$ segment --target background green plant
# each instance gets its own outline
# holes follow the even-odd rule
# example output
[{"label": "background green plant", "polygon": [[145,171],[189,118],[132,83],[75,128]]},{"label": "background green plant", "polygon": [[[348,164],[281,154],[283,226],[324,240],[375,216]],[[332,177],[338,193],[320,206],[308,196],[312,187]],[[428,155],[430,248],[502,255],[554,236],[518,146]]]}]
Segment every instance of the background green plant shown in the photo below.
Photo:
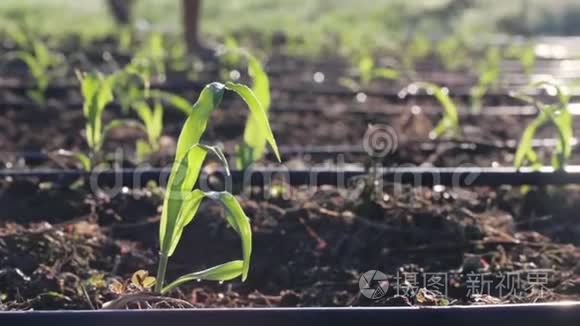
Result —
[{"label": "background green plant", "polygon": [[[89,151],[88,155],[79,152],[67,156],[72,156],[78,159],[85,170],[91,170],[95,165],[102,148],[103,144],[111,130],[123,126],[127,126],[143,128],[141,124],[132,120],[116,119],[111,121],[103,126],[102,116],[106,107],[113,99],[113,93],[112,89],[115,79],[115,75],[111,75],[105,76],[99,73],[84,73],[76,72],[81,85],[81,92],[83,99],[83,115],[86,121],[85,126],[85,135]],[[64,151],[59,152],[66,155],[70,152]]]},{"label": "background green plant", "polygon": [[486,50],[484,58],[478,63],[476,70],[479,76],[477,84],[470,89],[471,104],[471,108],[473,112],[477,113],[481,111],[483,98],[490,89],[496,86],[497,81],[499,80],[501,69],[502,53],[500,48],[496,47],[491,47]]},{"label": "background green plant", "polygon": [[12,24],[13,27],[9,29],[9,38],[14,41],[18,49],[12,53],[8,53],[8,57],[13,57],[25,63],[31,76],[34,80],[36,88],[28,91],[27,93],[29,97],[39,104],[44,104],[46,91],[52,78],[57,76],[61,72],[59,68],[62,69],[63,57],[49,49],[47,45],[40,38],[29,32],[23,27],[18,27]]},{"label": "background green plant", "polygon": [[542,164],[536,151],[533,149],[532,142],[537,131],[546,124],[550,123],[556,128],[558,143],[556,148],[552,155],[551,163],[553,168],[557,170],[564,169],[572,153],[573,127],[572,115],[568,108],[570,97],[565,88],[553,83],[541,81],[531,85],[535,88],[550,88],[556,91],[558,102],[554,104],[545,104],[532,97],[526,95],[520,92],[512,95],[535,106],[538,111],[538,116],[527,126],[522,135],[514,158],[514,166],[518,168],[522,167],[525,163],[529,163],[535,168],[539,168]]},{"label": "background green plant", "polygon": [[419,90],[424,90],[435,98],[443,108],[443,116],[431,132],[430,137],[434,139],[444,135],[452,137],[456,137],[460,135],[461,131],[459,123],[459,116],[457,108],[455,104],[449,95],[449,90],[436,84],[427,82],[415,82],[408,86],[407,89],[412,88]]}]

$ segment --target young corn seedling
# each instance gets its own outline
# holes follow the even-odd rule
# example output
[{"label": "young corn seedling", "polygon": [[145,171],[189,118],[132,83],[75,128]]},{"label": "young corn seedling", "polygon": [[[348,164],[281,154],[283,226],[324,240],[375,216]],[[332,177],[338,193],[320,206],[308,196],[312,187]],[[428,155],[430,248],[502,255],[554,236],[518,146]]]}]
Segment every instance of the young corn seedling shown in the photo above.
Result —
[{"label": "young corn seedling", "polygon": [[31,76],[32,76],[35,81],[35,89],[28,91],[28,96],[41,105],[45,102],[45,94],[51,78],[54,72],[53,70],[61,61],[62,63],[61,57],[55,54],[40,40],[30,40],[30,47],[26,50],[20,50],[15,53],[15,57],[25,63]]},{"label": "young corn seedling", "polygon": [[[244,131],[243,141],[236,149],[236,164],[239,169],[247,169],[252,163],[261,159],[264,153],[266,144],[266,130],[259,128],[260,120],[252,111],[247,119]],[[252,80],[252,89],[258,104],[262,109],[261,111],[267,116],[269,111],[271,102],[270,89],[270,84],[269,79],[261,64],[254,56],[247,54],[248,66],[248,73]]]},{"label": "young corn seedling", "polygon": [[153,106],[151,106],[145,101],[140,101],[133,104],[133,108],[143,125],[147,136],[147,140],[138,140],[136,144],[136,151],[137,161],[140,162],[144,161],[150,154],[159,150],[159,141],[162,135],[163,127],[163,107],[160,100],[155,100]]},{"label": "young corn seedling", "polygon": [[102,115],[107,104],[113,100],[113,94],[112,90],[114,79],[114,75],[106,77],[100,74],[95,74],[81,73],[77,72],[77,76],[81,84],[81,91],[83,98],[83,114],[86,120],[85,129],[86,140],[89,148],[89,153],[85,154],[78,152],[73,152],[60,150],[57,154],[76,158],[81,164],[84,170],[88,171],[92,170],[97,161],[97,157],[100,153],[105,139],[112,129],[122,126],[142,127],[139,123],[129,120],[114,120],[103,126]]},{"label": "young corn seedling", "polygon": [[425,58],[430,55],[431,51],[431,44],[428,38],[423,35],[418,35],[411,40],[407,45],[404,52],[401,58],[401,62],[407,74],[411,77],[416,75],[415,68],[417,61]]},{"label": "young corn seedling", "polygon": [[462,35],[454,35],[438,43],[435,48],[435,51],[439,59],[445,68],[450,71],[456,71],[463,68],[467,65],[468,50],[461,36]]},{"label": "young corn seedling", "polygon": [[133,59],[125,66],[114,73],[114,93],[122,109],[123,113],[127,114],[132,106],[150,96],[151,79],[155,76],[162,80],[165,78],[165,74],[163,40],[161,34],[153,33],[139,50]]},{"label": "young corn seedling", "polygon": [[357,91],[361,89],[361,87],[367,87],[372,81],[377,79],[394,80],[398,80],[400,76],[399,72],[393,68],[383,67],[376,67],[375,61],[371,55],[366,54],[359,59],[357,65],[357,71],[359,79],[358,82],[351,78],[340,78],[339,83],[344,86],[352,90]]},{"label": "young corn seedling", "polygon": [[142,101],[149,96],[150,86],[150,75],[147,66],[141,61],[136,61],[134,60],[123,68],[112,75],[114,86],[114,94],[118,101],[124,114],[128,114],[130,109],[134,104]]},{"label": "young corn seedling", "polygon": [[142,101],[144,97],[148,97],[152,79],[156,78],[160,80],[165,80],[165,52],[163,38],[160,33],[152,33],[138,50],[136,54],[128,64],[114,74],[114,93],[121,107],[123,113],[127,114],[132,106],[136,103]]},{"label": "young corn seedling", "polygon": [[[246,279],[248,275],[252,245],[251,229],[248,218],[236,198],[228,192],[204,192],[199,189],[193,189],[201,172],[202,165],[208,152],[214,153],[225,165],[227,170],[227,162],[222,152],[214,147],[203,145],[199,143],[204,132],[211,112],[221,101],[225,89],[233,91],[245,101],[254,117],[259,131],[270,145],[279,160],[279,152],[266,115],[260,103],[250,88],[240,84],[228,82],[224,85],[219,83],[213,83],[206,86],[201,93],[183,127],[178,140],[175,162],[172,168],[168,183],[162,211],[159,234],[160,246],[160,257],[156,279],[155,289],[156,293],[165,294],[187,282],[198,280],[226,281],[241,276],[242,280]],[[168,261],[179,243],[184,228],[194,219],[203,198],[208,198],[219,202],[224,208],[226,220],[238,234],[241,238],[242,254],[242,259],[228,262],[205,270],[184,275],[165,285],[165,278]]]},{"label": "young corn seedling", "polygon": [[533,105],[538,109],[538,116],[526,127],[521,137],[514,159],[514,167],[519,168],[527,163],[531,164],[533,168],[539,168],[542,164],[538,155],[532,146],[532,141],[537,131],[545,125],[551,123],[556,129],[558,137],[558,142],[555,150],[552,154],[551,164],[554,169],[559,170],[564,169],[572,153],[573,129],[573,124],[572,115],[568,107],[570,96],[565,88],[553,83],[546,82],[533,83],[534,89],[539,87],[554,91],[559,102],[552,104],[545,104],[532,97],[519,93],[511,94],[515,97]]},{"label": "young corn seedling", "polygon": [[144,79],[149,80],[156,78],[163,82],[166,77],[165,61],[166,55],[165,42],[161,33],[151,33],[147,39],[137,51],[132,63],[134,65],[141,65],[140,73],[144,75]]},{"label": "young corn seedling", "polygon": [[533,71],[536,61],[535,44],[531,42],[523,45],[512,45],[507,49],[505,54],[506,58],[518,60],[525,74],[529,78]]},{"label": "young corn seedling", "polygon": [[435,84],[426,82],[416,82],[409,85],[403,92],[416,92],[420,90],[424,90],[430,95],[434,96],[435,98],[443,108],[443,115],[441,119],[430,133],[430,138],[435,139],[442,136],[454,137],[458,137],[461,133],[459,122],[459,117],[457,107],[449,95],[449,92],[447,88],[439,86]]},{"label": "young corn seedling", "polygon": [[7,35],[5,35],[7,39],[14,43],[14,44],[18,49],[23,50],[27,49],[30,45],[29,43],[30,39],[29,35],[30,33],[26,25],[18,25],[10,24],[2,31]]},{"label": "young corn seedling", "polygon": [[[247,69],[252,83],[251,89],[254,94],[257,101],[257,105],[261,106],[261,111],[268,115],[271,103],[270,88],[270,84],[268,76],[259,60],[254,56],[243,49],[237,47],[235,39],[228,37],[224,46],[220,51],[219,55],[224,58],[225,63],[229,65],[239,65],[242,58],[246,58],[248,67]],[[265,131],[258,127],[260,121],[256,119],[255,115],[252,111],[248,117],[245,125],[243,141],[236,149],[236,166],[240,169],[246,169],[254,162],[260,159],[264,155],[266,142]]]},{"label": "young corn seedling", "polygon": [[218,48],[216,54],[220,61],[220,67],[219,72],[222,79],[227,80],[235,80],[239,79],[240,75],[238,69],[242,66],[243,60],[249,56],[249,53],[247,51],[240,47],[238,41],[234,37],[230,36],[226,36],[224,39],[224,43]]},{"label": "young corn seedling", "polygon": [[477,85],[471,88],[470,92],[471,102],[471,107],[472,111],[477,113],[481,111],[482,103],[483,98],[490,88],[494,87],[500,75],[500,66],[502,58],[500,49],[496,47],[491,47],[486,52],[485,58],[480,62],[477,69],[479,77]]}]

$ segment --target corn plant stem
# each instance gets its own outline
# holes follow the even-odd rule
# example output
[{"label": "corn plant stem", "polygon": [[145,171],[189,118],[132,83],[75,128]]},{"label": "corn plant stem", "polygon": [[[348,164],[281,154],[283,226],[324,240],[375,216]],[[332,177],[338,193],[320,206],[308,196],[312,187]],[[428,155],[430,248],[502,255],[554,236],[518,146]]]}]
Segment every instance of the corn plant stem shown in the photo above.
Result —
[{"label": "corn plant stem", "polygon": [[157,293],[161,293],[163,288],[166,272],[169,257],[166,253],[160,252],[160,258],[157,272],[156,277],[155,292]]}]

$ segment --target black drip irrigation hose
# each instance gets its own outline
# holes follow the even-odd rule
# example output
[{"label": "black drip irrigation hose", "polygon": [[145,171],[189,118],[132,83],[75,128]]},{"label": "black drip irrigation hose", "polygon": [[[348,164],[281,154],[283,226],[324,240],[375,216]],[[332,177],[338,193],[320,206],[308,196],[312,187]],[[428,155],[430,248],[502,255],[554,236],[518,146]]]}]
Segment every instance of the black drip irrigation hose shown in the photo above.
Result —
[{"label": "black drip irrigation hose", "polygon": [[[435,105],[414,105],[410,103],[406,105],[383,105],[368,107],[353,105],[349,105],[349,107],[334,107],[334,104],[330,103],[324,106],[318,104],[308,103],[274,103],[270,109],[270,112],[283,113],[301,113],[334,114],[338,112],[342,114],[348,114],[364,116],[397,116],[408,113],[417,114],[424,114],[430,116],[440,115],[442,112],[442,108]],[[463,119],[472,117],[475,118],[483,116],[519,116],[534,117],[538,115],[538,110],[534,106],[526,105],[502,105],[498,106],[487,106],[479,112],[473,112],[468,107],[462,106],[457,106],[459,118]],[[31,101],[0,101],[0,112],[9,109],[32,109],[36,111],[44,111],[66,107],[69,109],[82,109],[83,103],[79,101],[54,102],[50,101],[43,106]],[[580,115],[580,103],[570,103],[567,107],[573,116]],[[120,111],[122,107],[117,103],[111,103],[107,105],[107,110]],[[228,109],[233,106],[224,104],[219,108]],[[172,107],[170,103],[166,103],[167,107]],[[364,101],[359,103],[359,105],[364,104]]]},{"label": "black drip irrigation hose", "polygon": [[[491,149],[511,151],[515,151],[518,145],[518,141],[514,140],[486,142],[482,141],[456,140],[434,140],[430,141],[414,140],[401,141],[399,146],[428,152],[436,150],[439,146],[452,147],[467,151],[473,151],[481,149]],[[279,152],[284,157],[299,155],[314,155],[332,157],[342,154],[345,155],[372,155],[372,149],[366,149],[363,145],[345,144],[341,145],[283,146],[279,146]],[[52,159],[51,154],[46,152],[24,151],[18,151],[4,153],[0,152],[0,161],[9,162],[17,160],[39,164]],[[556,147],[559,141],[558,139],[546,138],[548,139],[535,139],[531,141],[531,146],[535,148]],[[580,151],[580,146],[578,146],[578,141],[575,137],[572,141],[572,149],[575,153]],[[229,152],[225,152],[226,155],[232,155],[235,153]],[[269,156],[274,155],[268,150],[266,151]]]},{"label": "black drip irrigation hose", "polygon": [[[349,98],[355,98],[361,93],[368,97],[382,98],[395,101],[402,101],[410,98],[419,100],[426,99],[431,99],[434,97],[425,92],[421,92],[414,94],[405,94],[401,92],[401,87],[377,89],[362,89],[359,91],[354,91],[338,85],[329,85],[306,82],[301,82],[293,85],[272,85],[271,89],[275,92],[281,92],[296,95],[306,95],[329,96]],[[189,81],[168,81],[168,82],[151,85],[151,89],[156,89],[174,92],[180,92],[189,91],[200,92],[204,86],[211,82]],[[59,85],[50,85],[46,90],[45,95],[49,97],[56,97],[64,94],[70,91],[78,91],[80,86],[76,83],[68,83]],[[508,89],[489,90],[485,96],[516,103],[521,102],[512,97]],[[450,96],[468,101],[471,97],[471,87],[467,86],[450,87]],[[0,84],[0,90],[25,93],[36,88],[33,84]],[[552,97],[544,92],[536,91],[527,91],[526,95],[539,97],[539,99],[548,99]],[[580,101],[580,92],[571,92],[571,101]]]},{"label": "black drip irrigation hose", "polygon": [[[556,171],[548,166],[535,170],[530,168],[496,167],[400,167],[369,169],[348,167],[344,168],[338,166],[331,168],[289,169],[280,167],[272,168],[257,168],[244,171],[234,169],[228,177],[223,169],[217,169],[209,173],[203,173],[199,180],[200,185],[209,189],[211,185],[220,184],[228,186],[267,186],[279,182],[295,186],[312,186],[333,185],[339,187],[347,187],[351,179],[366,176],[389,183],[404,184],[415,186],[430,186],[439,185],[457,187],[511,185],[515,186],[528,185],[557,185],[580,184],[580,166],[568,166],[565,171]],[[132,169],[104,170],[89,172],[78,170],[39,169],[31,170],[4,169],[0,171],[0,178],[14,180],[33,179],[39,182],[71,183],[82,178],[89,181],[91,185],[102,186],[142,188],[152,181],[165,186],[170,170],[169,168],[140,168]]]},{"label": "black drip irrigation hose", "polygon": [[212,326],[235,325],[243,321],[242,325],[265,326],[275,325],[280,326],[319,326],[323,325],[344,326],[410,325],[447,326],[482,326],[499,325],[522,326],[580,326],[580,304],[576,303],[539,304],[495,305],[437,307],[360,307],[338,308],[271,308],[205,309],[141,310],[61,311],[0,312],[0,324],[5,325],[31,326],[44,325],[75,326],[83,324],[117,326],[156,326],[161,325],[184,326],[197,325]]}]

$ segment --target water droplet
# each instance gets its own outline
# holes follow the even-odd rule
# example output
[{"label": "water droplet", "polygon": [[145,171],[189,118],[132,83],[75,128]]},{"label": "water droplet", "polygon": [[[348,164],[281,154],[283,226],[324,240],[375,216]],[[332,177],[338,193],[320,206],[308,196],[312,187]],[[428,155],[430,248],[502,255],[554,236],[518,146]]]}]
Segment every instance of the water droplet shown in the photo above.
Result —
[{"label": "water droplet", "polygon": [[367,95],[364,93],[360,92],[356,94],[356,98],[357,102],[362,103],[366,102],[367,98]]},{"label": "water droplet", "polygon": [[422,111],[421,107],[420,107],[416,105],[414,106],[412,106],[411,111],[412,114],[415,115],[419,115]]},{"label": "water droplet", "polygon": [[225,282],[222,280],[218,282],[220,285],[221,285]]},{"label": "water droplet", "polygon": [[113,59],[112,55],[109,51],[105,51],[104,53],[103,51],[102,57],[104,61],[108,61],[107,62],[112,60]]},{"label": "water droplet", "polygon": [[229,74],[231,79],[234,80],[238,80],[241,76],[240,72],[237,70],[231,70]]},{"label": "water droplet", "polygon": [[199,279],[196,279],[197,282],[201,282],[203,280]]},{"label": "water droplet", "polygon": [[445,186],[441,185],[434,185],[433,187],[433,191],[436,192],[441,192],[445,191]]},{"label": "water droplet", "polygon": [[130,191],[128,187],[123,187],[122,189],[122,193],[125,194],[129,193],[129,191]]},{"label": "water droplet", "polygon": [[325,77],[324,73],[320,72],[315,72],[313,75],[313,79],[316,83],[320,83],[324,82],[325,78]]}]

